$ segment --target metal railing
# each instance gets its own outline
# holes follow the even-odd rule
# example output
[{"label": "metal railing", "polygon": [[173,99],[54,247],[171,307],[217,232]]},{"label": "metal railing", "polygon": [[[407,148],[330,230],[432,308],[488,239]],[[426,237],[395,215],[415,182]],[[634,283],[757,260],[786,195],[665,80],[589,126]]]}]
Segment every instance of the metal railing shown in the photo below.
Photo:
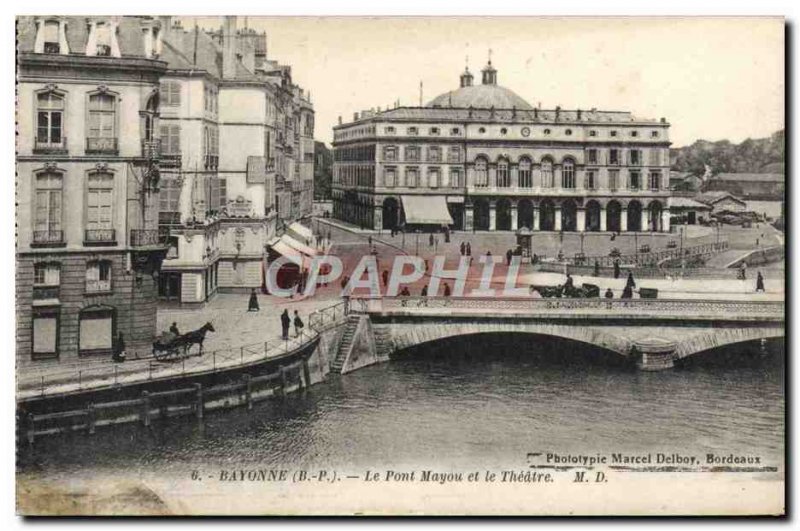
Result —
[{"label": "metal railing", "polygon": [[34,151],[40,153],[63,153],[67,151],[67,137],[62,136],[60,140],[56,141],[42,141],[38,139],[35,139],[34,147]]},{"label": "metal railing", "polygon": [[347,316],[349,312],[349,299],[343,301],[323,309],[313,312],[309,316],[309,324],[310,328],[319,333],[333,327],[346,321]]},{"label": "metal railing", "polygon": [[614,262],[619,261],[620,265],[633,264],[650,264],[654,266],[663,261],[669,259],[679,259],[683,257],[687,258],[697,256],[716,253],[728,250],[729,244],[727,240],[717,242],[707,243],[681,248],[677,247],[654,252],[644,253],[629,254],[614,256],[588,256],[580,260],[577,264],[574,258],[565,258],[563,262],[572,265],[588,265],[593,266],[596,261],[600,267],[606,267],[613,266]]},{"label": "metal railing", "polygon": [[161,153],[159,159],[159,164],[160,168],[173,168],[177,169],[181,168],[182,164],[182,155],[179,151],[178,153]]},{"label": "metal railing", "polygon": [[33,286],[33,291],[32,296],[33,300],[37,300],[58,299],[60,292],[60,286],[56,285],[50,286],[41,285],[43,286],[37,286]]},{"label": "metal railing", "polygon": [[161,155],[161,143],[160,139],[153,139],[149,140],[142,140],[141,144],[142,154],[143,157],[149,160],[159,160]]},{"label": "metal railing", "polygon": [[35,244],[46,245],[58,245],[64,243],[64,231],[60,230],[35,230],[33,233],[33,241]]},{"label": "metal railing", "polygon": [[159,247],[168,245],[169,232],[159,229],[132,229],[130,232],[130,245],[133,247],[143,247],[154,246]]},{"label": "metal railing", "polygon": [[112,244],[116,243],[116,233],[115,229],[88,229],[84,231],[84,242],[88,244]]},{"label": "metal railing", "polygon": [[118,149],[118,139],[114,137],[86,137],[86,153],[116,153]]}]

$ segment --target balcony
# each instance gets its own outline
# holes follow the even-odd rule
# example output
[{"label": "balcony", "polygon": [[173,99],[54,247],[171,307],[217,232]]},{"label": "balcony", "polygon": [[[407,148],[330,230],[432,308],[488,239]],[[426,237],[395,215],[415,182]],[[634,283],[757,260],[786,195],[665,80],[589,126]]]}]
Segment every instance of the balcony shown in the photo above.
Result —
[{"label": "balcony", "polygon": [[204,166],[206,170],[217,170],[219,163],[219,155],[206,155],[205,157]]},{"label": "balcony", "polygon": [[111,279],[105,280],[87,280],[85,289],[86,293],[107,293],[112,291],[111,284]]},{"label": "balcony", "polygon": [[117,138],[105,137],[87,137],[86,142],[86,154],[117,154],[118,148]]},{"label": "balcony", "polygon": [[159,165],[161,169],[169,168],[180,169],[182,165],[182,153],[161,153],[159,161]]},{"label": "balcony", "polygon": [[57,153],[59,154],[67,152],[67,137],[61,137],[60,141],[42,141],[36,138],[34,145],[34,153],[40,154],[53,153]]},{"label": "balcony", "polygon": [[116,234],[115,229],[91,229],[85,230],[84,237],[84,246],[93,246],[116,245]]},{"label": "balcony", "polygon": [[35,230],[33,233],[33,238],[32,247],[62,247],[66,245],[64,239],[64,232],[60,230]]},{"label": "balcony", "polygon": [[161,154],[161,144],[160,139],[152,139],[150,140],[142,140],[141,145],[142,153],[142,157],[148,160],[153,161],[159,161]]},{"label": "balcony", "polygon": [[32,297],[34,301],[48,300],[59,299],[60,289],[60,285],[34,285]]},{"label": "balcony", "polygon": [[130,245],[133,247],[168,247],[169,232],[158,229],[151,229],[147,230],[133,229],[130,233]]}]

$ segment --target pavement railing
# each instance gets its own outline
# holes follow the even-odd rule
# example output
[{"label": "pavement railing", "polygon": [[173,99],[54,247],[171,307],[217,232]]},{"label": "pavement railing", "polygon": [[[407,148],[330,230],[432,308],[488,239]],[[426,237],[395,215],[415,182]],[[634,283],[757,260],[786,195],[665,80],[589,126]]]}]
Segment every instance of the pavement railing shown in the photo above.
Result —
[{"label": "pavement railing", "polygon": [[309,327],[316,332],[320,333],[330,328],[338,325],[342,323],[346,320],[349,310],[349,301],[346,299],[342,301],[325,308],[312,312],[309,316]]},{"label": "pavement railing", "polygon": [[596,261],[600,267],[612,267],[617,260],[620,264],[635,265],[656,265],[660,262],[669,259],[678,259],[719,253],[728,249],[730,244],[726,239],[719,242],[702,243],[697,245],[665,249],[643,253],[625,254],[614,256],[587,256],[582,258],[564,257],[563,262],[573,265],[593,266]]}]

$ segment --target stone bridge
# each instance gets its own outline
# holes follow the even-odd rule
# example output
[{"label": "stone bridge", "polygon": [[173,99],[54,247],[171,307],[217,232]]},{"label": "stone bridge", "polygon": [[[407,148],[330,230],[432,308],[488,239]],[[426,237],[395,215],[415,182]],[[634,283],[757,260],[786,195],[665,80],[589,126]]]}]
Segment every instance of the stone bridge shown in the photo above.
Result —
[{"label": "stone bridge", "polygon": [[342,373],[386,359],[408,348],[457,336],[491,333],[519,333],[545,335],[584,342],[635,360],[642,370],[658,370],[672,367],[675,360],[719,347],[743,342],[784,336],[784,301],[629,299],[563,299],[423,297],[376,298],[354,297],[349,302],[349,320],[335,360]]}]

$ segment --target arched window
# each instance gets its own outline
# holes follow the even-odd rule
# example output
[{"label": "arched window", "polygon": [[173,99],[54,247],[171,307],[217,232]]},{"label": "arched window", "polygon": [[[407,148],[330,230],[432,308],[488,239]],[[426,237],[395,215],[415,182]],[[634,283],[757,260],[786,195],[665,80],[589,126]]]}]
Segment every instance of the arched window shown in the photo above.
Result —
[{"label": "arched window", "polygon": [[569,189],[575,189],[575,170],[573,160],[568,159],[563,162],[562,167],[562,188]]},{"label": "arched window", "polygon": [[500,159],[497,164],[497,187],[509,187],[511,183],[510,182],[509,168],[508,161],[504,159]]},{"label": "arched window", "polygon": [[37,121],[36,148],[58,148],[63,147],[64,136],[63,132],[64,97],[52,91],[37,94]]},{"label": "arched window", "polygon": [[488,186],[488,165],[486,159],[482,158],[478,158],[475,162],[475,187],[484,187]]},{"label": "arched window", "polygon": [[151,97],[147,101],[144,113],[144,141],[151,141],[155,139],[157,130],[157,120],[159,112],[159,96],[156,94]]},{"label": "arched window", "polygon": [[542,182],[542,186],[545,188],[554,188],[553,162],[549,159],[544,159],[541,164]]},{"label": "arched window", "polygon": [[522,158],[519,162],[518,170],[519,176],[519,186],[523,188],[530,188],[534,185],[532,183],[531,164],[530,160],[526,158]]}]

